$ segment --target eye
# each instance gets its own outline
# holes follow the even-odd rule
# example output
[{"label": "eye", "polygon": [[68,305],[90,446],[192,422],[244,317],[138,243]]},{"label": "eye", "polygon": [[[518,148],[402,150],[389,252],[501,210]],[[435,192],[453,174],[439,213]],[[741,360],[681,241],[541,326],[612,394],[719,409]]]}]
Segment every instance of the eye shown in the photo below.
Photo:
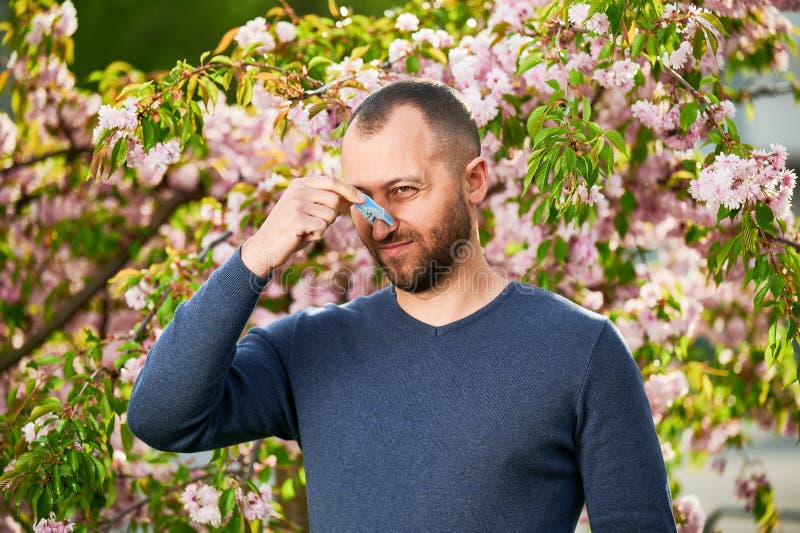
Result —
[{"label": "eye", "polygon": [[414,195],[417,191],[416,187],[408,186],[399,186],[393,189],[393,195],[398,196],[401,198],[408,198]]}]

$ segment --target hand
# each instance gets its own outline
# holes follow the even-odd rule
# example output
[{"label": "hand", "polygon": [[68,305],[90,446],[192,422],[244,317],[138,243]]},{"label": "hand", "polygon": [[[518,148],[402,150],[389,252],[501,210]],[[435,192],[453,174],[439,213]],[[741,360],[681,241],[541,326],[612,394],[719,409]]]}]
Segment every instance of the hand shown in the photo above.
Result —
[{"label": "hand", "polygon": [[311,176],[293,179],[258,231],[244,243],[241,252],[242,261],[249,270],[260,277],[264,277],[274,268],[284,263],[291,254],[313,242],[321,240],[325,231],[334,221],[338,215],[349,212],[350,206],[354,203],[362,203],[365,199],[363,194],[353,187],[336,178],[329,176]]}]

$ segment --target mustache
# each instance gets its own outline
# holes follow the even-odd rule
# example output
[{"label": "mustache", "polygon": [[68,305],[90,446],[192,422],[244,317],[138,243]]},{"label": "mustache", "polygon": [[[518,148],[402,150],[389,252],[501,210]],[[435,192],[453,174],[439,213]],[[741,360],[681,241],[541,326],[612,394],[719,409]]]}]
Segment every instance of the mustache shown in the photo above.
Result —
[{"label": "mustache", "polygon": [[406,242],[414,240],[418,240],[418,236],[412,232],[404,232],[401,234],[394,232],[386,237],[385,239],[379,241],[371,239],[374,244],[379,246],[396,244],[397,243]]}]

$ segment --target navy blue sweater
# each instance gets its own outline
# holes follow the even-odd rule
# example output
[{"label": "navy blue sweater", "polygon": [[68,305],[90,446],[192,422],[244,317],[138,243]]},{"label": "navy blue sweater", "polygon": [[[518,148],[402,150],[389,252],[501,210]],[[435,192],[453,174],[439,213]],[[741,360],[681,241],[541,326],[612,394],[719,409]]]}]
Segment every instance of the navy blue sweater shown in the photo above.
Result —
[{"label": "navy blue sweater", "polygon": [[152,348],[129,402],[128,421],[132,433],[156,449],[188,452],[206,450],[272,435],[299,441],[306,470],[309,519],[313,531],[518,531],[551,533],[573,531],[585,498],[593,532],[675,532],[667,476],[638,368],[612,322],[545,290],[514,282],[486,306],[466,317],[438,328],[416,320],[401,309],[392,286],[340,306],[328,305],[299,312],[241,335],[265,281],[249,273],[237,252],[184,304]]}]

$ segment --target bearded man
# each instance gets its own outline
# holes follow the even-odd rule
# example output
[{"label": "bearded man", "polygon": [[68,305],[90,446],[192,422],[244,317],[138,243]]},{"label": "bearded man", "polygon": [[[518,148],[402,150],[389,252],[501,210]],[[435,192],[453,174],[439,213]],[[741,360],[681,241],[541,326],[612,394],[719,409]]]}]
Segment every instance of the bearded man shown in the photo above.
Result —
[{"label": "bearded man", "polygon": [[[178,306],[174,318],[152,348],[129,401],[128,424],[134,434],[157,449],[188,452],[206,450],[271,436],[298,441],[306,470],[309,521],[312,531],[488,531],[573,532],[585,501],[593,532],[675,532],[667,475],[638,367],[612,322],[546,290],[509,280],[486,262],[480,246],[477,208],[487,193],[489,179],[477,128],[459,95],[446,85],[424,79],[392,83],[368,97],[354,113],[342,142],[342,178],[315,176],[293,179],[258,231],[187,301]],[[361,239],[391,283],[386,288],[347,303],[303,310],[240,335],[272,271],[298,250],[321,239],[329,224],[349,211]],[[391,216],[369,222],[357,212],[367,194]]]}]

